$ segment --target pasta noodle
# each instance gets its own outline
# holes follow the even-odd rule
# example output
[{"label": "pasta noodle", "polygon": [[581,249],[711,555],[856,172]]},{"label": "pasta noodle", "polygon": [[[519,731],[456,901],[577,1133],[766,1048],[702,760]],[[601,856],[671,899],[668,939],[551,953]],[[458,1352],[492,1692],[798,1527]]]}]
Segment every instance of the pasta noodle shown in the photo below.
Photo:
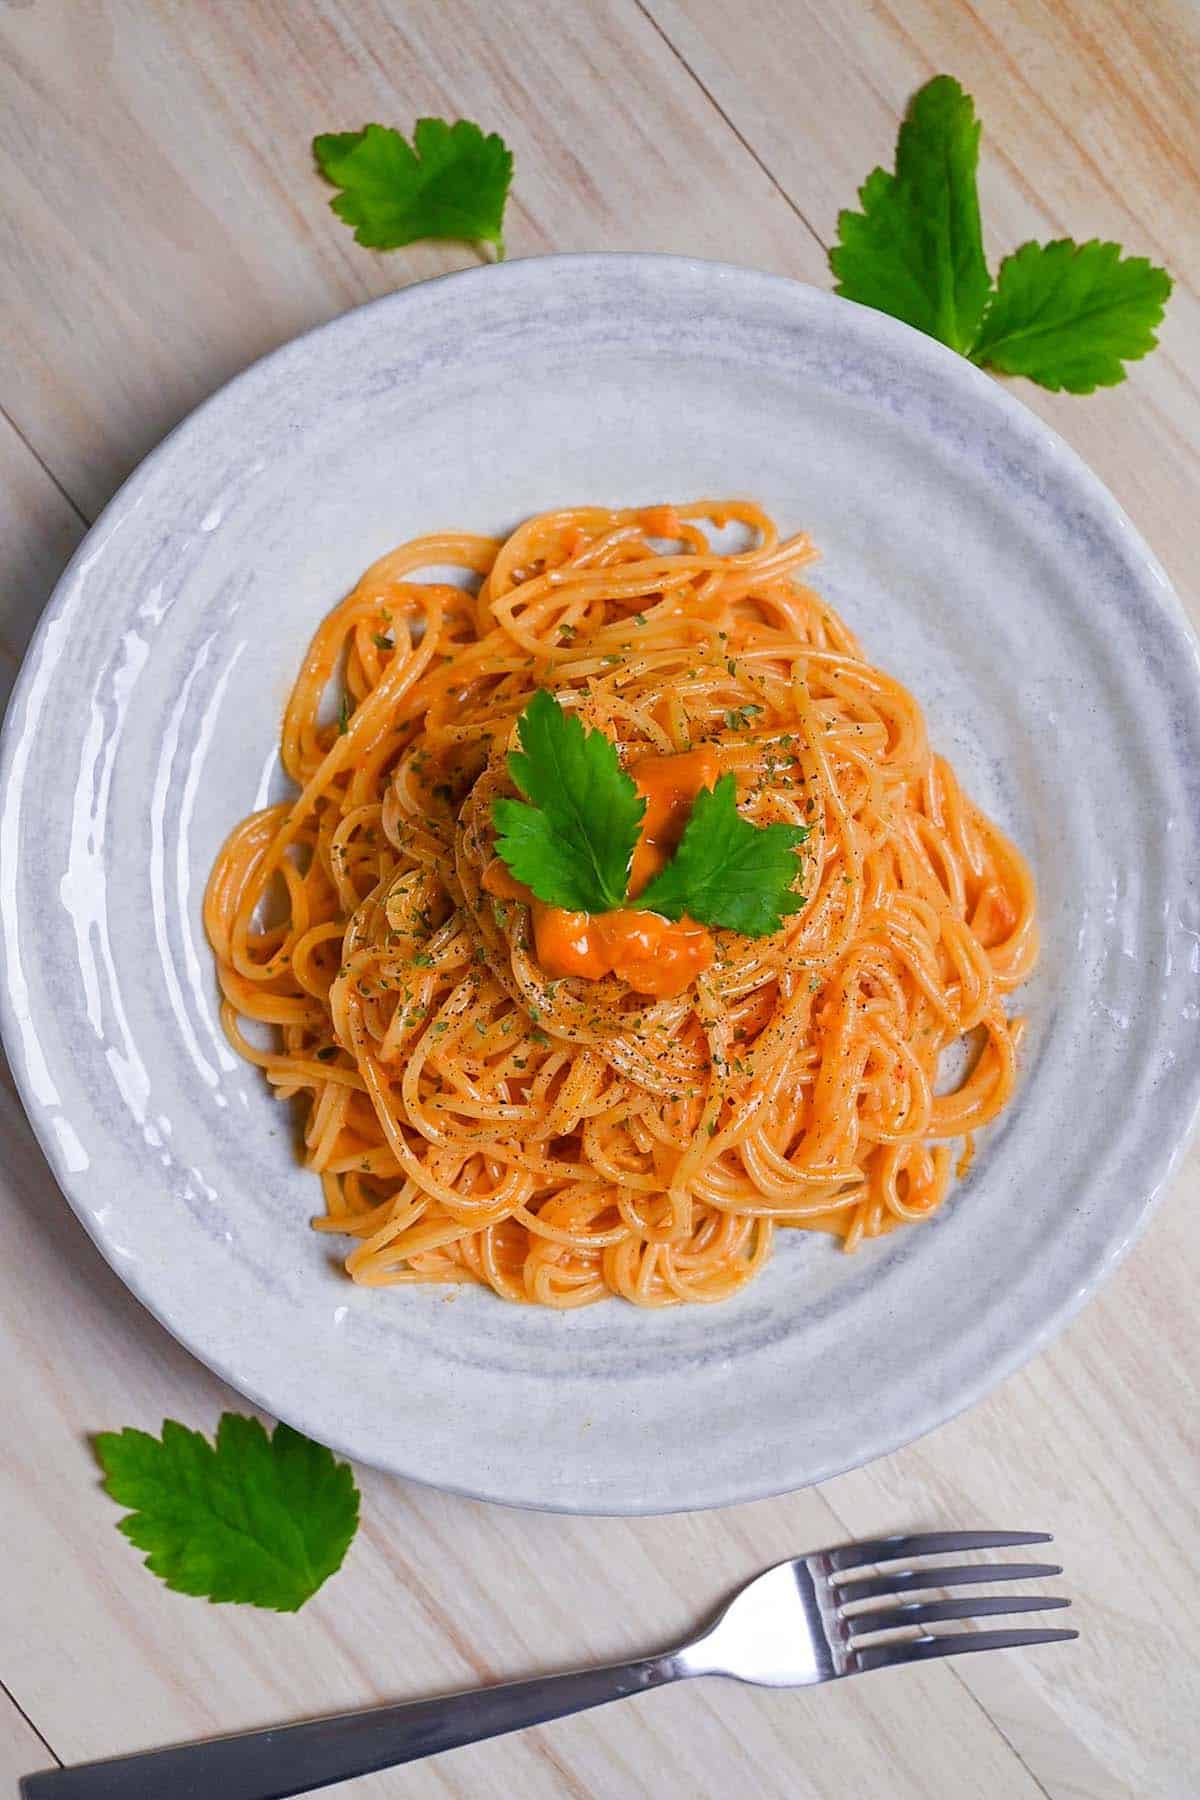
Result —
[{"label": "pasta noodle", "polygon": [[[866,660],[850,630],[795,574],[814,554],[804,535],[782,541],[769,517],[749,502],[619,511],[583,507],[531,518],[504,542],[456,533],[418,539],[380,559],[316,632],[285,714],[281,758],[300,795],[251,816],[230,835],[210,878],[205,907],[230,1039],[283,1097],[305,1099],[305,1158],[325,1190],[317,1229],[354,1240],[345,1267],[358,1283],[483,1282],[507,1299],[576,1307],[616,1293],[645,1306],[723,1300],[752,1279],[768,1257],[777,1225],[835,1232],[847,1248],[935,1212],[948,1191],[954,1146],[994,1119],[1012,1095],[1019,1030],[1003,1004],[1036,959],[1035,889],[1022,854],[964,795],[949,764],[929,751],[921,712],[904,688]],[[538,962],[529,907],[483,887],[493,854],[492,799],[514,791],[505,766],[518,714],[540,686],[615,741],[625,762],[706,745],[737,781],[740,810],[753,821],[809,826],[799,863],[806,904],[768,939],[715,931],[713,960],[680,994],[654,999],[617,977],[556,979]],[[942,1053],[964,1044],[964,1070],[951,1092],[937,1091]],[[733,525],[747,547],[722,553],[712,537]],[[328,690],[345,681],[339,718],[328,717]]]}]

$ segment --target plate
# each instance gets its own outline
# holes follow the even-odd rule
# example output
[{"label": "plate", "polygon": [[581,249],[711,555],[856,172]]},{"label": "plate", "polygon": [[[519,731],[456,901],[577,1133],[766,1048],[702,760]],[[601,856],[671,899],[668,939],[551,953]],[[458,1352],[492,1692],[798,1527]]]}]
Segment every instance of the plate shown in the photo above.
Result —
[{"label": "plate", "polygon": [[[1198,1100],[1200,691],[1196,645],[1161,571],[1111,498],[1069,450],[1000,386],[940,346],[888,318],[776,277],[678,258],[607,256],[532,260],[429,281],[354,312],[270,355],[200,408],[132,476],[80,547],[43,620],[12,698],[2,746],[0,820],[5,1042],[31,1119],[70,1204],[128,1286],[192,1352],[263,1408],[364,1462],[481,1498],[578,1511],[651,1512],[725,1504],[808,1484],[899,1446],[963,1408],[1044,1343],[1081,1304],[1144,1223]],[[296,1162],[293,1118],[224,1044],[200,908],[205,878],[226,831],[281,783],[276,751],[282,706],[313,627],[379,553],[439,526],[505,533],[529,513],[569,503],[637,504],[734,493],[760,498],[787,530],[808,529],[823,552],[814,582],[925,707],[933,740],[1031,857],[1040,887],[1044,954],[1021,1003],[1030,1021],[1018,1095],[936,1220],[845,1256],[828,1237],[785,1232],[766,1272],[729,1304],[647,1313],[615,1300],[571,1314],[509,1306],[483,1290],[357,1290],[341,1274],[336,1243],[307,1229],[318,1187]]]}]

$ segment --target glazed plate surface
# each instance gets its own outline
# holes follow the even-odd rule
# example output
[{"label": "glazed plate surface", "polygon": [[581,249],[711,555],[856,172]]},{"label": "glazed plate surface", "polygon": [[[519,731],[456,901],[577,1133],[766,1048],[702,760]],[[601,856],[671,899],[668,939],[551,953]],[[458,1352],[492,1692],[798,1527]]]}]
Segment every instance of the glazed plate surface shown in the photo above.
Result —
[{"label": "glazed plate surface", "polygon": [[[896,1447],[961,1410],[1034,1351],[1078,1308],[1140,1228],[1191,1122],[1200,1083],[1200,696],[1195,643],[1161,571],[1114,502],[1073,454],[995,381],[893,320],[775,277],[683,259],[611,256],[531,260],[426,283],[349,314],[261,362],[200,409],[129,480],[80,549],[45,615],[9,707],[0,771],[4,1040],[28,1110],[70,1204],[129,1287],[198,1356],[271,1413],[367,1463],[487,1499],[581,1511],[648,1512],[724,1504],[810,1483]],[[932,740],[1031,858],[1040,889],[1043,957],[1019,1003],[1030,1019],[1018,1094],[937,1219],[844,1256],[828,1237],[783,1231],[766,1272],[732,1303],[652,1313],[613,1301],[572,1314],[509,1306],[481,1289],[356,1290],[341,1273],[337,1242],[307,1229],[320,1192],[296,1161],[294,1120],[224,1042],[200,911],[206,874],[229,827],[282,786],[276,755],[282,707],[312,630],[372,559],[405,538],[446,527],[505,533],[527,514],[567,503],[639,504],[732,495],[753,497],[822,550],[811,580],[924,706]]]}]

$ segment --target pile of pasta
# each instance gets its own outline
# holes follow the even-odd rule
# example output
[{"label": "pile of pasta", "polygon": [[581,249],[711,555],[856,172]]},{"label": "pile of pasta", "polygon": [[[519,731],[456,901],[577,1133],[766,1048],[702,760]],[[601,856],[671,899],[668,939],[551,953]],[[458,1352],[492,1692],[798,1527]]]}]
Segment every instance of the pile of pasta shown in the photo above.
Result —
[{"label": "pile of pasta", "polygon": [[[352,1240],[345,1267],[357,1283],[480,1282],[509,1300],[572,1308],[615,1294],[645,1306],[724,1300],[761,1270],[780,1225],[835,1232],[847,1249],[935,1212],[976,1134],[1012,1096],[1019,1029],[1004,1007],[1037,956],[1034,886],[1022,854],[963,792],[948,762],[931,753],[915,699],[867,659],[848,628],[797,575],[814,554],[806,536],[786,540],[752,503],[707,503],[621,511],[581,507],[531,518],[504,542],[456,533],[416,540],[380,559],[316,632],[286,712],[281,758],[299,796],[254,814],[233,832],[211,876],[205,908],[231,1040],[282,1096],[305,1105],[304,1156],[325,1190],[317,1229]],[[506,765],[520,711],[539,687],[614,741],[624,762],[712,744],[748,818],[809,828],[799,859],[804,906],[767,939],[716,931],[716,961],[680,996],[654,1002],[618,980],[551,979],[537,962],[527,905],[495,898],[480,885],[494,853],[493,798],[515,792]],[[967,1045],[954,1091],[936,1092],[944,1053]]]}]

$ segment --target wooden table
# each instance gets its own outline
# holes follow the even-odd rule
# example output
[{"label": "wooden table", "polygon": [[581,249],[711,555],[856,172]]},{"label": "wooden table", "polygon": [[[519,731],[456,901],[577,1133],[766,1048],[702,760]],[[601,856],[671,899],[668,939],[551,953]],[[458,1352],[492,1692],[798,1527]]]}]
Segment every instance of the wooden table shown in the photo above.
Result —
[{"label": "wooden table", "polygon": [[[161,434],[250,359],[357,302],[474,259],[468,247],[422,245],[385,258],[361,251],[331,214],[308,154],[313,131],[460,114],[502,132],[517,154],[509,254],[608,248],[691,252],[756,265],[825,286],[835,216],[872,164],[889,158],[906,96],[935,70],[953,71],[975,95],[986,127],[980,187],[989,252],[999,257],[1030,236],[1109,236],[1168,265],[1177,279],[1159,350],[1121,387],[1084,399],[1015,390],[1079,450],[1119,497],[1196,611],[1200,500],[1200,181],[1200,19],[1184,0],[991,0],[623,0],[568,6],[521,0],[206,0],[11,0],[0,8],[0,547],[0,656],[6,687],[53,581],[91,518]],[[885,1797],[1182,1796],[1200,1792],[1197,1331],[1198,1162],[1193,1156],[1139,1247],[1061,1340],[982,1405],[911,1448],[818,1489],[722,1513],[630,1521],[534,1516],[471,1503],[362,1471],[364,1526],[344,1572],[297,1618],[202,1604],[165,1591],[118,1536],[87,1445],[90,1431],[173,1416],[209,1430],[233,1396],[150,1320],[94,1252],[55,1188],[12,1093],[0,1088],[0,1338],[6,1375],[0,1423],[0,1777],[164,1741],[612,1657],[668,1639],[723,1589],[785,1553],[891,1528],[993,1521],[1055,1530],[1084,1637],[1069,1650],[970,1658],[806,1695],[698,1683],[360,1783],[364,1795]]]}]

